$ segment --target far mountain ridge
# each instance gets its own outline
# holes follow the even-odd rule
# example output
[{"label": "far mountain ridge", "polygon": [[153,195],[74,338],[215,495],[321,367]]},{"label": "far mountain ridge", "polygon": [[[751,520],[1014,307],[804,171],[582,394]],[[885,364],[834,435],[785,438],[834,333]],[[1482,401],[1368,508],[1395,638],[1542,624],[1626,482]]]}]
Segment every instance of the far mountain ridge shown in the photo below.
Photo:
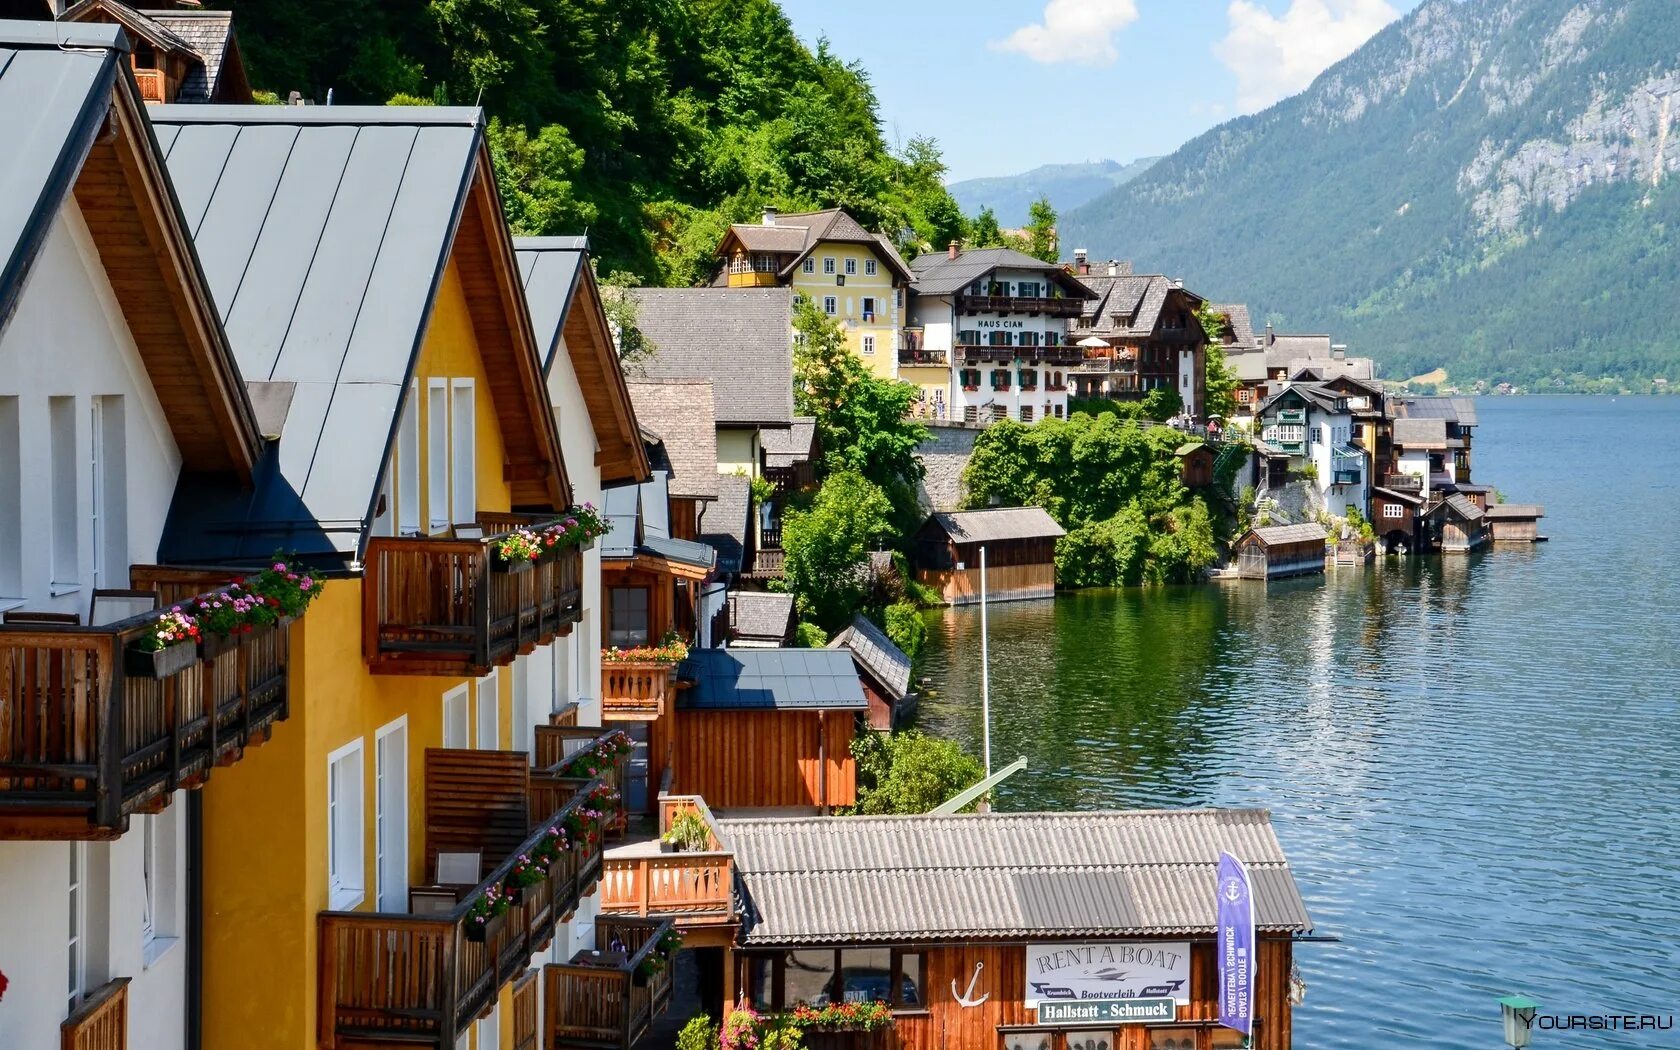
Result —
[{"label": "far mountain ridge", "polygon": [[1389,376],[1419,374],[1443,365],[1458,383],[1474,378],[1529,384],[1606,377],[1637,386],[1657,378],[1680,379],[1680,314],[1668,305],[1680,283],[1680,256],[1671,237],[1680,223],[1680,5],[1667,0],[1427,0],[1320,76],[1304,93],[1200,135],[1141,176],[1062,216],[1061,243],[1183,276],[1191,287],[1220,301],[1246,301],[1256,319],[1296,330],[1331,331],[1354,352],[1375,357]]},{"label": "far mountain ridge", "polygon": [[948,189],[966,214],[975,214],[985,207],[992,208],[1000,224],[1005,227],[1020,227],[1026,225],[1029,206],[1041,196],[1047,197],[1058,212],[1065,212],[1083,205],[1094,198],[1143,174],[1159,157],[1147,157],[1124,163],[1110,159],[1090,162],[1047,164],[1017,175],[969,179],[950,183]]}]

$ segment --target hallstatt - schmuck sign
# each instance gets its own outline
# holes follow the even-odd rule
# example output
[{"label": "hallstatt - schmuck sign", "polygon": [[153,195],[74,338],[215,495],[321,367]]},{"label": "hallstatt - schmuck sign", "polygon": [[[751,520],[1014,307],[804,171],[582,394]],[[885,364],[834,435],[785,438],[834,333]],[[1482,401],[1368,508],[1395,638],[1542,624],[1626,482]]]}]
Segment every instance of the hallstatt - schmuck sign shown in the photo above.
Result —
[{"label": "hallstatt - schmuck sign", "polygon": [[1025,1002],[1030,1008],[1044,1002],[1064,1001],[1169,998],[1180,1005],[1189,1002],[1190,947],[1188,942],[1089,942],[1027,945]]}]

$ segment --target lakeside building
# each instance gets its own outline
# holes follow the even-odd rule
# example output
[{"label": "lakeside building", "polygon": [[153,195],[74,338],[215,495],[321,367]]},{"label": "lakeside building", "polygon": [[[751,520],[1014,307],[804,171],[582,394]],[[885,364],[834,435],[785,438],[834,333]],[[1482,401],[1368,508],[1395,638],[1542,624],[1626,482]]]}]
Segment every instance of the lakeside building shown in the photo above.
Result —
[{"label": "lakeside building", "polygon": [[1093,293],[1070,324],[1066,339],[1082,348],[1079,366],[1071,374],[1078,396],[1140,398],[1158,389],[1175,390],[1185,410],[1200,420],[1205,414],[1205,349],[1207,337],[1196,315],[1205,300],[1185,288],[1182,281],[1162,275],[1136,275],[1130,262],[1112,261],[1093,265],[1079,252],[1071,269]]},{"label": "lakeside building", "polygon": [[905,727],[914,716],[919,698],[912,688],[912,660],[877,626],[862,614],[855,614],[851,624],[835,635],[827,646],[832,649],[843,649],[851,654],[869,704],[867,719],[870,728],[885,731]]},{"label": "lakeside building", "polygon": [[1066,416],[1069,371],[1080,362],[1082,351],[1067,342],[1067,325],[1093,293],[1059,264],[1047,263],[1009,248],[962,249],[953,241],[946,253],[920,256],[910,264],[915,273],[911,311],[912,327],[919,330],[920,347],[901,368],[900,377],[918,387],[930,418],[974,423],[1009,418],[1025,423]]},{"label": "lakeside building", "polygon": [[[293,628],[270,626],[229,641],[214,657],[187,646],[173,671],[130,649],[158,627],[160,596],[131,578],[159,560],[176,486],[196,476],[248,494],[265,461],[261,428],[213,304],[207,268],[201,267],[148,126],[122,29],[111,25],[0,21],[0,143],[0,438],[0,857],[0,967],[10,984],[0,1015],[0,1046],[20,1047],[128,1045],[173,1050],[194,1045],[203,945],[200,852],[220,848],[205,820],[206,797],[223,794],[257,745],[296,746],[287,633],[307,629],[312,612]],[[255,858],[238,875],[257,877]]]},{"label": "lakeside building", "polygon": [[875,374],[883,378],[897,378],[904,351],[912,348],[901,344],[907,316],[906,291],[915,276],[887,237],[869,232],[841,208],[805,213],[782,213],[766,207],[758,224],[732,224],[715,252],[724,265],[713,284],[730,288],[789,287],[810,297],[816,306],[840,325],[848,346]]},{"label": "lakeside building", "polygon": [[1270,456],[1261,495],[1277,486],[1277,465],[1282,462],[1288,475],[1305,478],[1314,488],[1318,504],[1335,517],[1346,518],[1350,507],[1365,515],[1368,507],[1369,462],[1365,450],[1353,443],[1354,417],[1347,395],[1316,382],[1302,380],[1291,382],[1255,408],[1261,441],[1270,449],[1283,453],[1283,460]]},{"label": "lakeside building", "polygon": [[1235,541],[1231,549],[1239,578],[1264,580],[1325,572],[1328,534],[1324,527],[1315,521],[1299,524],[1264,526],[1251,529]]},{"label": "lakeside building", "polygon": [[1348,357],[1346,345],[1333,343],[1329,334],[1286,334],[1275,332],[1268,323],[1259,339],[1259,345],[1265,356],[1265,363],[1270,380],[1275,383],[1285,383],[1304,369],[1317,369],[1320,377],[1326,379],[1341,375],[1368,381],[1375,379],[1375,364],[1370,358]]},{"label": "lakeside building", "polygon": [[988,600],[999,601],[1052,597],[1055,589],[1055,542],[1066,533],[1047,512],[1036,506],[933,513],[913,538],[918,581],[938,592],[948,605],[972,604],[981,600],[981,550],[986,552]]},{"label": "lakeside building", "polygon": [[[1077,1047],[1290,1048],[1295,940],[1312,926],[1284,853],[1264,810],[1203,810],[720,820],[717,835],[733,859],[744,901],[729,985],[761,1012],[873,999],[887,1002],[892,1019],[889,1045],[908,1049]],[[1252,1041],[1217,1024],[1216,867],[1221,850],[1246,864],[1255,902],[1254,1028]],[[1149,999],[1165,1010],[1155,1021],[1055,1025],[1043,1014],[1053,1002],[1115,997]]]},{"label": "lakeside building", "polygon": [[143,100],[149,104],[180,103],[250,104],[253,98],[234,28],[232,11],[207,10],[195,2],[140,10],[116,0],[83,0],[70,6],[59,16],[61,21],[120,25],[130,38],[130,68]]}]

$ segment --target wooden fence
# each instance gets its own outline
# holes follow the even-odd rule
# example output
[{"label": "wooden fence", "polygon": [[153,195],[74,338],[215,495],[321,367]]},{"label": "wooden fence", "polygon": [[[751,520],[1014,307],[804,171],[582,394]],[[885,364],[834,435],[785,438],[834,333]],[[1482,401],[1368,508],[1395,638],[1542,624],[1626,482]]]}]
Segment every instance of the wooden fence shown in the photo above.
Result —
[{"label": "wooden fence", "polygon": [[629,952],[626,962],[617,966],[567,964],[544,966],[545,1000],[544,1030],[549,1050],[575,1047],[629,1049],[647,1030],[653,1018],[668,1006],[671,992],[671,967],[667,964],[659,973],[647,978],[638,977],[638,968],[657,948],[658,941],[673,926],[669,921],[600,917],[596,924],[597,947],[604,951],[617,942]]},{"label": "wooden fence", "polygon": [[656,721],[670,709],[677,664],[660,661],[602,661],[602,701],[603,719],[611,720]]},{"label": "wooden fence", "polygon": [[735,870],[733,854],[723,846],[710,810],[699,796],[660,796],[660,834],[666,833],[677,815],[690,812],[698,814],[709,829],[705,851],[679,852],[603,858],[601,887],[603,913],[669,917],[679,926],[730,925],[738,920],[735,902]]},{"label": "wooden fence", "polygon": [[131,980],[125,977],[113,980],[92,992],[70,1014],[61,1027],[61,1050],[126,1050],[128,1043],[128,986]]}]

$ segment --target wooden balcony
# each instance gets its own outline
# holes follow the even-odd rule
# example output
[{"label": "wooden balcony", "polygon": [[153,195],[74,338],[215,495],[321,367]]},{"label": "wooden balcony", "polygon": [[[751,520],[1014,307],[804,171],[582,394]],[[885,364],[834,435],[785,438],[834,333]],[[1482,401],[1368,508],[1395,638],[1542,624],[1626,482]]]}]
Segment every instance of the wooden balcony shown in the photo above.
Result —
[{"label": "wooden balcony", "polygon": [[1399,474],[1391,473],[1384,476],[1383,486],[1393,491],[1405,493],[1421,493],[1423,486],[1423,479],[1420,475],[1412,474]]},{"label": "wooden balcony", "polygon": [[755,550],[752,566],[742,575],[751,580],[767,580],[781,577],[784,573],[785,553],[782,549],[760,549]]},{"label": "wooden balcony", "polygon": [[[671,921],[602,916],[596,922],[597,950],[610,964],[577,961],[566,965],[549,965],[543,969],[545,1013],[544,1030],[547,1050],[629,1050],[647,1031],[653,1019],[667,1008],[671,994],[671,966],[648,978],[639,977],[638,968],[655,949],[660,938],[673,927]],[[624,952],[610,951],[614,944],[623,945]]]},{"label": "wooden balcony", "polygon": [[1083,300],[1072,298],[1044,297],[992,296],[957,295],[955,299],[955,309],[960,313],[1041,313],[1056,317],[1077,317],[1081,315]]},{"label": "wooden balcony", "polygon": [[161,615],[155,610],[102,626],[15,623],[0,626],[0,839],[105,839],[120,836],[134,812],[158,812],[176,789],[201,787],[214,767],[239,760],[247,746],[266,742],[272,725],[288,715],[289,627],[272,625],[228,640],[216,648],[199,650],[188,667],[160,678],[128,673],[124,653]]},{"label": "wooden balcony", "polygon": [[[413,910],[423,901],[436,901],[449,887],[412,889],[410,913],[324,912],[319,917],[319,1046],[324,1048],[401,1044],[452,1050],[456,1040],[498,997],[500,989],[526,972],[532,954],[543,949],[600,879],[600,843],[574,840],[554,863],[541,883],[524,888],[519,902],[488,927],[479,941],[470,934],[468,914],[490,888],[503,885],[519,856],[528,853],[576,810],[599,781],[565,780],[548,771],[528,771],[523,752],[427,750],[427,854],[474,845],[501,860],[485,879],[436,911]],[[507,845],[510,827],[521,818],[529,833]]]},{"label": "wooden balcony", "polygon": [[1011,346],[971,344],[957,346],[963,363],[969,365],[988,363],[1037,362],[1067,365],[1078,365],[1084,361],[1084,350],[1077,346],[1063,345]]},{"label": "wooden balcony", "polygon": [[[534,728],[535,764],[542,774],[533,773],[534,778],[545,777],[556,783],[563,783],[567,778],[567,764],[579,753],[592,748],[603,739],[619,731],[609,727],[584,727],[563,720],[568,712],[559,712],[549,725],[540,725]],[[620,794],[616,809],[609,816],[607,826],[610,831],[621,832],[628,826],[628,811],[623,799],[627,755],[611,767],[600,771],[599,778]]]},{"label": "wooden balcony", "polygon": [[607,721],[656,721],[671,709],[675,685],[676,663],[650,661],[602,662],[602,701],[603,719]]},{"label": "wooden balcony", "polygon": [[166,92],[166,79],[163,71],[156,69],[144,69],[134,68],[133,73],[142,101],[148,103],[163,103],[167,101]]},{"label": "wooden balcony", "polygon": [[661,794],[659,801],[659,834],[667,832],[677,814],[696,812],[710,829],[705,851],[658,853],[656,842],[616,848],[602,860],[602,912],[671,919],[679,929],[708,928],[734,928],[738,921],[733,854],[721,843],[712,813],[699,796]]},{"label": "wooden balcony", "polygon": [[90,993],[61,1025],[61,1050],[126,1050],[128,1043],[128,986],[131,980],[125,977],[113,980]]},{"label": "wooden balcony", "polygon": [[918,345],[914,347],[901,348],[898,352],[898,361],[901,366],[918,367],[947,367],[949,363],[949,352],[943,349],[926,349]]},{"label": "wooden balcony", "polygon": [[547,522],[523,521],[514,515],[481,515],[484,538],[434,538],[376,537],[370,540],[365,560],[363,634],[364,656],[374,673],[481,676],[570,630],[580,617],[582,590],[582,551],[574,546],[513,573],[500,569],[493,547],[511,530],[526,524],[539,527]]}]

